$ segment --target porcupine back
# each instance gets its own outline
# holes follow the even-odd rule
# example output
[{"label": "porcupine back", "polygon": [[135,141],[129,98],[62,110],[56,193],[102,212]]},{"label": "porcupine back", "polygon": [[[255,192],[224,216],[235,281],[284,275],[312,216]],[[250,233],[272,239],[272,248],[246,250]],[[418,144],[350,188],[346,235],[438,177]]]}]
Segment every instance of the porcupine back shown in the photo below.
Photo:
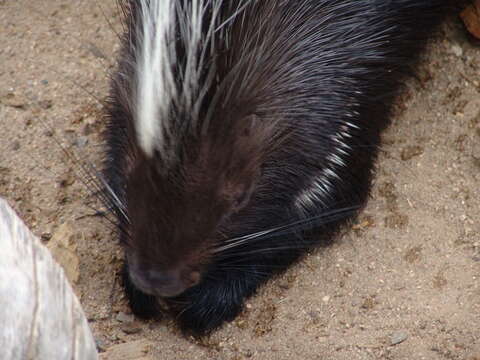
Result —
[{"label": "porcupine back", "polygon": [[[169,301],[176,310],[182,327],[201,334],[212,329],[239,313],[244,299],[273,274],[284,269],[311,246],[331,237],[340,224],[353,215],[367,197],[381,130],[387,125],[390,107],[402,79],[439,21],[447,0],[246,0],[242,1],[200,0],[131,0],[124,3],[126,31],[118,69],[113,81],[108,115],[106,172],[127,255],[135,251],[137,257],[164,264],[180,263],[185,256],[190,262],[205,264],[200,283]],[[127,290],[133,310],[139,315],[149,316],[155,309],[155,298],[136,289],[126,275]],[[219,198],[241,204],[237,208],[219,206]],[[304,236],[307,230],[320,230],[320,236]],[[228,208],[224,218],[218,214]]]}]

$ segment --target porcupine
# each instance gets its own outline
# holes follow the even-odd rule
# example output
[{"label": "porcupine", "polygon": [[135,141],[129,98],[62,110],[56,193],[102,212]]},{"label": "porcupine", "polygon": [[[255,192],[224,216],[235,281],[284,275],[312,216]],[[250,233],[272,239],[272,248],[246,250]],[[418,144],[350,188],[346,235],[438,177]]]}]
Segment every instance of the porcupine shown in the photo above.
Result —
[{"label": "porcupine", "polygon": [[334,237],[340,226],[357,214],[368,195],[381,132],[388,123],[392,105],[399,88],[429,37],[443,18],[448,0],[126,0],[121,3],[125,16],[125,33],[116,71],[113,77],[108,107],[106,175],[106,193],[117,219],[120,240],[125,250],[124,284],[133,312],[140,317],[153,317],[158,311],[157,299],[167,302],[175,313],[182,329],[202,335],[233,319],[241,311],[243,302],[263,283],[289,266],[308,250]]}]

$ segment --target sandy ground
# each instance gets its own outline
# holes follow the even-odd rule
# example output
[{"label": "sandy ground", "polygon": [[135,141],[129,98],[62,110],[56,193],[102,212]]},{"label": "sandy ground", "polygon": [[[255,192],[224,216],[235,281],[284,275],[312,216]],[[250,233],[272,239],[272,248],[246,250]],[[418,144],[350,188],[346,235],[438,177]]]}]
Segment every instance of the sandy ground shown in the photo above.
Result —
[{"label": "sandy ground", "polygon": [[411,82],[399,105],[399,114],[384,136],[384,144],[372,197],[356,225],[344,233],[335,244],[312,254],[281,277],[271,282],[249,301],[243,315],[201,342],[182,337],[171,320],[130,323],[124,319],[128,311],[116,274],[122,256],[105,221],[93,215],[98,203],[87,192],[75,171],[78,167],[72,157],[65,156],[57,141],[81,158],[99,164],[102,101],[108,90],[108,73],[112,68],[118,43],[115,33],[120,31],[118,12],[112,1],[22,0],[0,0],[0,195],[6,197],[32,230],[47,243],[62,223],[71,222],[77,237],[80,279],[75,286],[100,347],[146,338],[155,343],[151,356],[156,359],[396,359],[480,359],[480,188],[480,50],[469,43],[458,20],[447,23],[420,68],[418,79]]}]

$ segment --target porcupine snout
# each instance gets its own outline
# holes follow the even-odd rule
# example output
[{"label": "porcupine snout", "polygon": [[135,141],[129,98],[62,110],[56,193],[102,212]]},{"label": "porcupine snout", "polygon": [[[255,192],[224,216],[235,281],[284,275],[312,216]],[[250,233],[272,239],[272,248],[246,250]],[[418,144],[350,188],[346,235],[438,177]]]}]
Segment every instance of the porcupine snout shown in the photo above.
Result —
[{"label": "porcupine snout", "polygon": [[161,270],[150,268],[144,268],[130,264],[129,265],[129,276],[134,285],[144,292],[148,294],[163,298],[168,297],[173,297],[179,295],[189,288],[194,286],[200,282],[200,273],[197,271],[178,267],[165,270]]}]

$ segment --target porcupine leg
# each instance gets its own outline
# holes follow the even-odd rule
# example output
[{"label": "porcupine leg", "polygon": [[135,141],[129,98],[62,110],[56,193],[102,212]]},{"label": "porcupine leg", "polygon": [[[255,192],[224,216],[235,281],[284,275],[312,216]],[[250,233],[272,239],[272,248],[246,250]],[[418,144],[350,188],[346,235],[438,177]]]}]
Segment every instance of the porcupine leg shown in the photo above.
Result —
[{"label": "porcupine leg", "polygon": [[122,268],[121,273],[122,283],[132,311],[137,317],[144,319],[150,319],[160,315],[160,311],[158,306],[158,302],[154,296],[145,294],[136,288],[131,281],[128,274],[128,265],[125,263]]},{"label": "porcupine leg", "polygon": [[[230,264],[226,264],[209,273],[208,277],[201,283],[172,301],[172,308],[178,313],[177,319],[183,331],[197,335],[204,335],[217,328],[225,322],[232,321],[242,311],[245,300],[256,293],[257,288],[270,279],[272,275],[280,273],[300,257],[302,253],[297,249],[291,249],[287,251],[274,251],[261,258],[253,257],[247,260],[243,259],[242,263],[234,261]],[[287,235],[282,241],[288,241],[292,235]],[[176,310],[174,302],[178,304]],[[236,264],[237,269],[233,270]]]},{"label": "porcupine leg", "polygon": [[207,334],[221,325],[225,322],[231,321],[242,311],[244,299],[253,294],[260,283],[257,281],[253,282],[244,275],[244,279],[240,278],[236,279],[223,279],[219,278],[218,281],[209,281],[188,292],[182,296],[180,301],[184,303],[183,308],[178,309],[178,320],[182,331],[199,336]]}]

